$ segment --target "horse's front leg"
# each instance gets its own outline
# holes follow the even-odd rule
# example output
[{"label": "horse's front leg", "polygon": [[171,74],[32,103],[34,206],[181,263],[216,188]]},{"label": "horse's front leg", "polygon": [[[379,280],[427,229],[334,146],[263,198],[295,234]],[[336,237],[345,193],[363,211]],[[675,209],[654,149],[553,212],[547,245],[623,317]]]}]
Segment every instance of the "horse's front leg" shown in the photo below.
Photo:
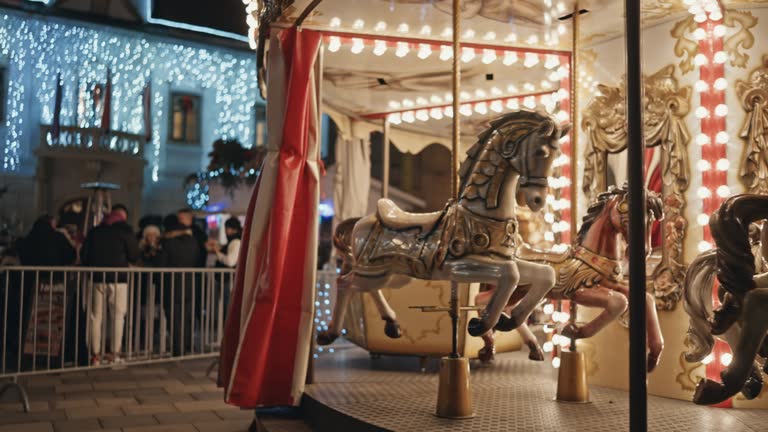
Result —
[{"label": "horse's front leg", "polygon": [[[649,352],[647,358],[647,369],[650,374],[658,365],[664,346],[664,341],[660,326],[654,298],[652,294],[646,292],[646,325],[647,343]],[[610,283],[604,280],[603,282],[607,287],[618,291],[628,299],[629,297],[629,288],[627,284],[621,283]]]},{"label": "horse's front leg", "polygon": [[602,308],[603,310],[599,315],[589,322],[581,326],[570,325],[563,330],[563,335],[573,339],[579,339],[591,337],[601,330],[623,313],[626,310],[628,303],[627,297],[620,292],[608,289],[600,285],[590,288],[581,288],[575,291],[570,299],[580,305]]},{"label": "horse's front leg", "polygon": [[385,322],[385,326],[384,330],[386,335],[391,338],[396,339],[402,337],[402,332],[395,313],[393,309],[389,305],[380,289],[376,289],[369,292],[379,312],[381,317]]},{"label": "horse's front leg", "polygon": [[494,327],[498,321],[501,314],[520,280],[520,275],[515,261],[505,261],[479,256],[472,256],[448,262],[444,265],[448,272],[447,276],[450,280],[462,283],[484,282],[496,284],[496,288],[490,298],[486,307],[479,318],[472,318],[468,325],[468,331],[470,335],[477,337],[481,336]]},{"label": "horse's front leg", "polygon": [[502,317],[496,326],[496,329],[502,331],[510,331],[519,327],[526,322],[528,317],[534,309],[551,290],[554,286],[556,278],[554,269],[550,266],[521,260],[516,260],[517,266],[521,279],[531,284],[530,288],[522,299],[513,309],[509,317]]},{"label": "horse's front leg", "polygon": [[318,345],[322,346],[331,344],[338,338],[341,333],[345,315],[350,301],[352,292],[351,288],[354,282],[355,276],[354,272],[337,277],[337,293],[336,302],[333,311],[331,321],[328,326],[328,330],[322,331],[318,331],[316,339]]}]

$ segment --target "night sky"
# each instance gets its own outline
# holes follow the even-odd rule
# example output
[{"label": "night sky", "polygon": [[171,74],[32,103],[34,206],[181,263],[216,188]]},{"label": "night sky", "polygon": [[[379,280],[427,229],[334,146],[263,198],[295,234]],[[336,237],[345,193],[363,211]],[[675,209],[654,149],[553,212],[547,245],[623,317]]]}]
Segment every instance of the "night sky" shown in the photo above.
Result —
[{"label": "night sky", "polygon": [[248,29],[245,19],[245,6],[241,0],[154,0],[152,17],[208,27],[239,34],[246,35]]}]

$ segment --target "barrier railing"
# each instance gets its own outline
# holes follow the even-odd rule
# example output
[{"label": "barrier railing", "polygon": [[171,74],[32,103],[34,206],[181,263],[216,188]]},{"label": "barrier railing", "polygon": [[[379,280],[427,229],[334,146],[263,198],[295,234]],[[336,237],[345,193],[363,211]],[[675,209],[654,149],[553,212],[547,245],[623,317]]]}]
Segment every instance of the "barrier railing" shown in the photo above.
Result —
[{"label": "barrier railing", "polygon": [[123,363],[135,364],[162,361],[217,356],[222,335],[229,293],[234,281],[234,271],[229,269],[36,267],[0,267],[0,321],[3,325],[0,331],[0,381],[0,395],[13,389],[17,390],[21,401],[28,411],[28,402],[25,391],[17,382],[19,376],[108,367]]}]

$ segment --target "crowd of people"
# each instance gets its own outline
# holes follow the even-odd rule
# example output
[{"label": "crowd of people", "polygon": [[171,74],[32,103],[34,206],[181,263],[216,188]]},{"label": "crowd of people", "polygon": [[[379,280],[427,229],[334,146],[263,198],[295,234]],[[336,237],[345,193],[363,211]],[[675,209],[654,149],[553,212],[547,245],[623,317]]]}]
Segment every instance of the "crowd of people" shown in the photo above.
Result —
[{"label": "crowd of people", "polygon": [[[195,219],[192,210],[184,209],[164,217],[160,225],[151,223],[154,218],[143,218],[138,231],[128,223],[129,215],[127,207],[118,204],[114,206],[99,224],[83,235],[58,226],[56,219],[47,215],[39,217],[27,236],[17,241],[13,254],[6,254],[5,264],[14,263],[24,266],[64,267],[77,266],[93,269],[88,282],[88,324],[87,337],[90,360],[93,365],[122,361],[125,322],[129,299],[129,274],[116,269],[138,266],[156,268],[193,269],[211,265],[218,268],[235,268],[240,247],[241,223],[235,216],[227,219],[224,226],[227,240],[223,245],[214,239],[208,239],[206,232],[194,223]],[[171,318],[172,353],[178,355],[190,349],[195,318],[191,305],[195,296],[200,302],[200,280],[195,281],[195,277],[184,278],[181,273],[142,274],[135,286],[141,287],[146,297],[146,288],[153,284],[160,286],[162,277],[165,286],[178,288],[164,290],[161,301],[165,319]],[[52,271],[38,277],[42,284],[62,284],[65,272]],[[228,304],[230,285],[220,282],[225,304]],[[192,325],[187,324],[187,334],[182,334],[184,324],[181,320],[185,314]],[[112,343],[108,351],[102,345],[103,339]],[[105,327],[110,334],[101,335]],[[103,322],[108,314],[109,323]],[[170,313],[171,307],[176,313]]]}]

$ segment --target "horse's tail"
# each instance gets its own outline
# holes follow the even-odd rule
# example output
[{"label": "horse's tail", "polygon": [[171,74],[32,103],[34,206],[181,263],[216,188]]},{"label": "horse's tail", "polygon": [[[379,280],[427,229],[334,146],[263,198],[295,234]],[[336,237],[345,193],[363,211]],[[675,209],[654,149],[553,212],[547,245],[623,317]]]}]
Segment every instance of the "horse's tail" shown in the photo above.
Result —
[{"label": "horse's tail", "polygon": [[[338,224],[335,230],[333,238],[333,244],[339,252],[342,259],[345,265],[341,266],[343,270],[349,266],[354,258],[352,252],[352,234],[354,226],[361,218],[349,218]],[[343,273],[347,273],[344,270]]]},{"label": "horse's tail", "polygon": [[712,314],[712,290],[717,268],[717,250],[713,249],[697,256],[689,266],[685,277],[683,297],[683,305],[686,312],[689,316],[689,327],[687,333],[686,343],[687,349],[685,357],[688,362],[699,362],[710,353],[714,345],[714,339],[712,335],[709,320]]}]

